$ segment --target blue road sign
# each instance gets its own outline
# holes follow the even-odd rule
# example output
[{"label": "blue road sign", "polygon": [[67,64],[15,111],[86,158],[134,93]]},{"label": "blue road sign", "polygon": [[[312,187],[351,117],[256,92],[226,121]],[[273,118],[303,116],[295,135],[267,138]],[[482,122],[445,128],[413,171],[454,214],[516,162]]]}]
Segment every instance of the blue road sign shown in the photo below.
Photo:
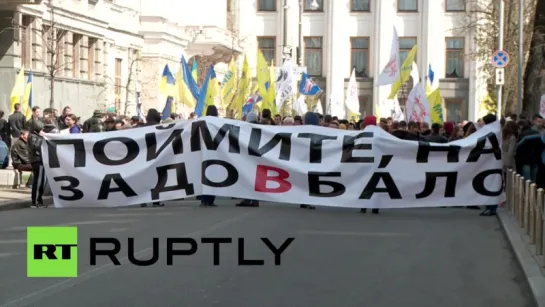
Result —
[{"label": "blue road sign", "polygon": [[509,54],[505,51],[501,50],[497,50],[492,56],[491,61],[494,66],[498,68],[505,68],[508,64],[510,59]]}]

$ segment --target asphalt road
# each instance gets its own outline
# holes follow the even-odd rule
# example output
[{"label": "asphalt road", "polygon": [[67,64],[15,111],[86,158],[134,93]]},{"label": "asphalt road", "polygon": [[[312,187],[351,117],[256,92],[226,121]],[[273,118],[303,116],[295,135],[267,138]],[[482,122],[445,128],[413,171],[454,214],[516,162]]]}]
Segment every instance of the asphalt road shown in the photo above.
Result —
[{"label": "asphalt road", "polygon": [[[164,208],[80,209],[29,209],[0,212],[0,306],[80,307],[95,306],[149,306],[300,307],[413,307],[533,307],[532,302],[520,271],[495,218],[478,217],[476,211],[463,209],[441,209],[384,210],[380,215],[361,214],[352,210],[319,207],[316,211],[300,209],[296,206],[271,204],[256,208],[236,208],[233,200],[222,200],[218,208],[198,208],[194,202],[170,203]],[[79,226],[79,278],[26,278],[26,226]],[[214,267],[212,245],[199,245],[196,255],[175,257],[173,266],[166,266],[165,241],[166,237],[223,237],[244,238],[246,258],[266,260],[264,266],[237,266],[237,243],[222,247],[220,265]],[[94,268],[89,265],[89,237],[117,237],[123,244],[121,266],[114,266],[102,258]],[[127,237],[135,237],[139,259],[148,259],[151,255],[152,237],[163,239],[159,263],[150,267],[134,267],[126,259]],[[274,266],[274,256],[261,241],[265,236],[278,245],[289,236],[296,238],[282,255],[282,266]]]}]

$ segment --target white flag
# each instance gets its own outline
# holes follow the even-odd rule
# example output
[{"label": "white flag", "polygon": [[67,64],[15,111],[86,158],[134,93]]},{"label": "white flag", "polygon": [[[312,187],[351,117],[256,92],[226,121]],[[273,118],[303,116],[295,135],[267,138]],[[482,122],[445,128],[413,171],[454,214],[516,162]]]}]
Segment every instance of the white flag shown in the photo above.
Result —
[{"label": "white flag", "polygon": [[377,78],[376,86],[393,84],[399,79],[400,75],[400,69],[399,46],[399,39],[396,28],[394,26],[393,36],[390,54],[389,60],[384,68]]},{"label": "white flag", "polygon": [[405,120],[405,117],[401,108],[398,100],[397,95],[394,98],[394,110],[392,118],[395,121],[401,121]]},{"label": "white flag", "polygon": [[345,104],[348,109],[348,110],[357,115],[360,115],[359,108],[360,108],[359,101],[359,96],[357,84],[355,74],[355,69],[353,69],[348,84],[346,92],[346,97]]},{"label": "white flag", "polygon": [[411,121],[420,122],[425,122],[431,125],[431,119],[430,106],[426,96],[425,91],[421,83],[417,83],[419,84],[414,85],[407,99],[406,104],[406,116],[407,120]]},{"label": "white flag", "polygon": [[418,83],[420,83],[420,77],[418,67],[416,63],[414,61],[412,64],[412,69],[410,75],[413,80],[413,87]]},{"label": "white flag", "polygon": [[276,95],[276,105],[278,110],[280,110],[283,104],[286,100],[293,92],[293,65],[291,59],[286,59],[283,64],[281,69],[281,73],[275,85]]},{"label": "white flag", "polygon": [[305,95],[300,95],[298,99],[294,102],[293,106],[293,110],[298,114],[296,115],[303,116],[308,112],[308,109],[305,100]]}]

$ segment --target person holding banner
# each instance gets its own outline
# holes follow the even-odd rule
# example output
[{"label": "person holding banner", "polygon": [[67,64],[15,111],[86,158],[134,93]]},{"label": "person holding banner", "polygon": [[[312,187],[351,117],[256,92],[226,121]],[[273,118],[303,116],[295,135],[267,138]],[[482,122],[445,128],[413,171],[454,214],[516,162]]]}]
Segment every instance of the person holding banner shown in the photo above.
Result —
[{"label": "person holding banner", "polygon": [[[161,117],[160,113],[155,109],[153,108],[148,110],[148,112],[146,116],[146,123],[144,123],[140,126],[153,126],[157,125],[161,123]],[[165,203],[157,202],[153,202],[152,205],[154,207],[163,207]],[[147,204],[143,203],[145,204],[141,204],[141,207],[147,207]]]},{"label": "person holding banner", "polygon": [[[307,112],[304,117],[304,125],[308,125],[319,126],[321,121],[320,120],[319,115],[313,112]],[[300,208],[309,209],[315,209],[315,207],[311,205],[303,204],[302,205],[301,203]]]},{"label": "person holding banner", "polygon": [[[210,195],[201,195],[200,198],[201,203],[200,204],[201,207],[217,207],[217,206],[214,202],[216,198],[216,196]],[[206,112],[206,116],[211,116],[218,117],[219,114],[217,109],[215,105],[209,105],[207,108]]]}]

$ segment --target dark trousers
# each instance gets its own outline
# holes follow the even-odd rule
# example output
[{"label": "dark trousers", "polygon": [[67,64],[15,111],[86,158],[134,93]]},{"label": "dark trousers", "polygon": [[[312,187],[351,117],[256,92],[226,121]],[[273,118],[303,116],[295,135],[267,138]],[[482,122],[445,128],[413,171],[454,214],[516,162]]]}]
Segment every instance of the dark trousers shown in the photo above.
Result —
[{"label": "dark trousers", "polygon": [[206,205],[212,205],[214,202],[216,198],[216,196],[208,195],[201,195],[200,197],[201,203],[205,204]]},{"label": "dark trousers", "polygon": [[42,163],[32,163],[32,175],[33,179],[32,184],[31,200],[33,205],[39,204],[43,204],[43,196],[47,180],[45,173],[44,168]]}]

